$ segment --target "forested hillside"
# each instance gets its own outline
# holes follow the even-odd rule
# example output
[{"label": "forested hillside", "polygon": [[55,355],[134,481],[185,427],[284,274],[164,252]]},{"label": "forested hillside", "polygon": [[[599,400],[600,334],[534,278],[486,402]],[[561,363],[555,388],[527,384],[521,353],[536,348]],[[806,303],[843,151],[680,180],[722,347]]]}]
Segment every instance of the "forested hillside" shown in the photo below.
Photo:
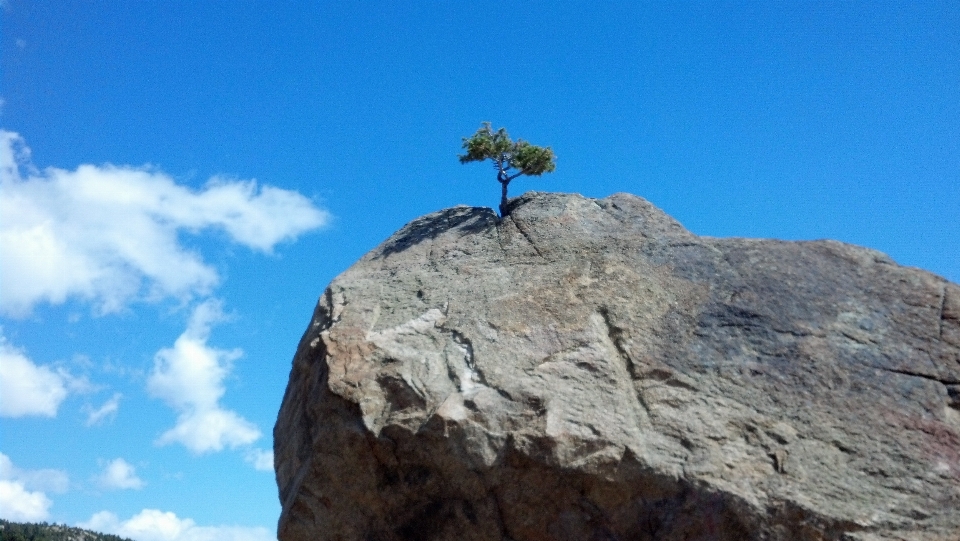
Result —
[{"label": "forested hillside", "polygon": [[0,541],[131,541],[114,535],[100,533],[69,526],[43,523],[36,524],[32,523],[17,523],[0,519]]}]

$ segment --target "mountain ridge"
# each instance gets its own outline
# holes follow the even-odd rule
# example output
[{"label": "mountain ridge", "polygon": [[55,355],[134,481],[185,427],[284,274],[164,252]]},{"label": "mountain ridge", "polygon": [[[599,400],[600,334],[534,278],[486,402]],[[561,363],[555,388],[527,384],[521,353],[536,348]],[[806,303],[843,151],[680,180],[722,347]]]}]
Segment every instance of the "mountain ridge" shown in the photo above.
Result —
[{"label": "mountain ridge", "polygon": [[132,541],[132,540],[111,534],[107,534],[77,527],[68,526],[64,524],[34,523],[9,521],[4,519],[0,519],[0,541]]}]

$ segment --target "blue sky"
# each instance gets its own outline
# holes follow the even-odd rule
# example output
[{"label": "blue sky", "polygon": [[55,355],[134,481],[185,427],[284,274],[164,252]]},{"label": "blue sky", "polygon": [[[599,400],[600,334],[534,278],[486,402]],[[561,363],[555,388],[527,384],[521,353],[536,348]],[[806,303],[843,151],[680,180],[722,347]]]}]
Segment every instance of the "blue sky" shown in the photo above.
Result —
[{"label": "blue sky", "polygon": [[511,183],[511,195],[533,190],[576,192],[596,198],[623,190],[646,197],[699,235],[841,240],[882,250],[898,261],[960,282],[960,4],[949,2],[139,2],[2,0],[0,17],[0,489],[0,517],[81,524],[146,541],[271,540],[279,510],[270,460],[271,434],[294,350],[317,298],[331,279],[405,223],[419,215],[458,204],[497,207],[500,190],[488,166],[458,164],[461,139],[487,120],[558,154],[556,173]]}]

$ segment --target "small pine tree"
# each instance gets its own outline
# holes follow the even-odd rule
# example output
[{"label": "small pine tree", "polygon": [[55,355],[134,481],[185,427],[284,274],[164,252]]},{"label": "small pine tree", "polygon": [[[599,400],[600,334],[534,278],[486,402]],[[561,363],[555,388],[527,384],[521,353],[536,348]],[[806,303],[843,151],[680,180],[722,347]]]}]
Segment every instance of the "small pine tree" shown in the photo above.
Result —
[{"label": "small pine tree", "polygon": [[555,156],[550,147],[539,147],[522,140],[512,141],[504,128],[493,131],[490,122],[483,122],[475,134],[469,138],[463,138],[463,148],[467,153],[458,156],[460,164],[476,161],[492,160],[497,171],[497,179],[502,188],[500,211],[501,216],[507,216],[507,192],[509,182],[521,175],[538,176],[555,170]]}]

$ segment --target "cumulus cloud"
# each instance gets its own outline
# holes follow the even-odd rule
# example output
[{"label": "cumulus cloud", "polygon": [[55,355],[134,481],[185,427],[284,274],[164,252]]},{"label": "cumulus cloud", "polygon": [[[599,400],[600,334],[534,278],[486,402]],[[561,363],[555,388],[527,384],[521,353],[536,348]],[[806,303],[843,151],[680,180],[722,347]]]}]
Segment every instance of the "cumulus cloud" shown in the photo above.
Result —
[{"label": "cumulus cloud", "polygon": [[259,185],[254,181],[211,179],[202,190],[189,189],[162,172],[144,168],[82,165],[71,171],[49,167],[41,172],[31,165],[29,148],[18,134],[0,130],[0,186],[4,194],[0,201],[0,265],[5,273],[0,284],[0,312],[10,316],[26,316],[37,303],[61,304],[69,298],[87,299],[102,313],[117,312],[132,300],[183,299],[208,295],[220,280],[216,270],[205,262],[199,253],[183,246],[178,235],[213,229],[223,230],[235,242],[259,251],[270,252],[275,245],[327,224],[330,215],[297,192]]},{"label": "cumulus cloud", "polygon": [[233,361],[243,355],[240,349],[222,350],[207,345],[211,326],[223,318],[221,302],[210,298],[195,308],[187,327],[171,348],[162,349],[155,355],[154,366],[148,380],[148,391],[154,396],[163,400],[178,412],[177,425],[160,436],[158,444],[181,443],[196,454],[222,450],[226,446],[233,448],[254,442],[262,435],[257,427],[232,411],[222,408],[219,402],[225,391],[223,380],[229,372]]},{"label": "cumulus cloud", "polygon": [[[7,342],[0,328],[0,416],[7,417],[38,416],[55,417],[59,406],[68,394],[67,388],[70,383],[65,375],[56,372],[48,367],[35,364],[20,350]],[[6,282],[5,278],[0,283]]]},{"label": "cumulus cloud", "polygon": [[13,521],[32,522],[48,519],[52,502],[43,491],[65,492],[69,485],[68,476],[63,471],[51,469],[31,470],[21,470],[15,466],[7,455],[0,453],[0,518]]},{"label": "cumulus cloud", "polygon": [[84,409],[88,416],[85,423],[88,427],[100,424],[106,420],[113,420],[116,416],[119,406],[119,402],[122,397],[122,393],[115,393],[112,397],[105,402],[101,407],[94,409],[88,406]]},{"label": "cumulus cloud", "polygon": [[272,450],[250,449],[244,456],[245,461],[252,465],[257,471],[274,471],[274,454]]},{"label": "cumulus cloud", "polygon": [[145,484],[136,474],[135,468],[130,464],[120,457],[107,463],[98,480],[100,485],[104,488],[109,489],[133,489],[138,490],[142,488]]},{"label": "cumulus cloud", "polygon": [[25,490],[23,484],[4,480],[0,480],[0,518],[18,522],[34,522],[45,520],[49,515],[49,509],[53,502],[42,492],[33,492]]},{"label": "cumulus cloud", "polygon": [[94,514],[89,521],[77,525],[82,528],[108,533],[139,541],[276,541],[276,537],[264,527],[216,526],[198,526],[192,519],[186,518],[182,519],[172,512],[164,512],[154,509],[144,509],[126,521],[122,521],[113,513],[105,511]]}]

